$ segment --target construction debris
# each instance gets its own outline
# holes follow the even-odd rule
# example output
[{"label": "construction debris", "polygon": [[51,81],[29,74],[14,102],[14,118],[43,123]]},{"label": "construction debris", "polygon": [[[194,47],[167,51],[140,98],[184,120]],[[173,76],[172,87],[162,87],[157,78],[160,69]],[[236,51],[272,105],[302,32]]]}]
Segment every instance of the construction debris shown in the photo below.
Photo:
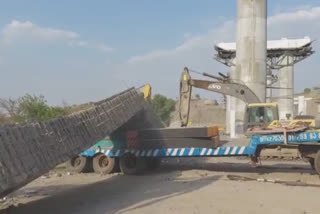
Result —
[{"label": "construction debris", "polygon": [[92,107],[87,110],[79,112],[66,116],[47,121],[1,126],[0,129],[0,198],[33,180],[47,172],[57,165],[66,161],[75,156],[120,128],[125,129],[126,123],[131,120],[131,124],[140,124],[142,127],[146,122],[153,123],[144,118],[140,118],[151,114],[146,102],[141,94],[136,89],[132,88],[97,103]]}]

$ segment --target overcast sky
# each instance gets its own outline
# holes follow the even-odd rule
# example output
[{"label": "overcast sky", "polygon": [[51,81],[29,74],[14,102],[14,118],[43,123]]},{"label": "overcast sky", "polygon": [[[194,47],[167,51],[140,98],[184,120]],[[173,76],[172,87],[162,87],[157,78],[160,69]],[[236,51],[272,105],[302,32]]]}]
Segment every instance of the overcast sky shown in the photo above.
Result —
[{"label": "overcast sky", "polygon": [[[31,0],[2,0],[0,4],[0,97],[5,98],[11,97],[15,98],[28,93],[45,95],[50,104],[59,105],[63,100],[70,104],[74,104],[101,99],[131,86],[140,86],[147,82],[152,84],[155,93],[161,93],[171,97],[176,97],[178,93],[178,83],[181,71],[185,65],[199,71],[214,73],[228,72],[228,68],[213,60],[214,51],[212,46],[219,42],[234,42],[235,33],[236,1],[190,0],[161,0],[156,1],[144,0],[91,1],[83,0]],[[308,36],[315,40],[319,40],[320,34],[320,0],[269,0],[268,11],[268,39],[280,39],[284,37],[293,39]],[[319,85],[320,75],[320,59],[318,53],[295,66],[295,91],[300,91],[307,87]],[[315,41],[314,46],[315,51],[319,50],[319,42]]]}]

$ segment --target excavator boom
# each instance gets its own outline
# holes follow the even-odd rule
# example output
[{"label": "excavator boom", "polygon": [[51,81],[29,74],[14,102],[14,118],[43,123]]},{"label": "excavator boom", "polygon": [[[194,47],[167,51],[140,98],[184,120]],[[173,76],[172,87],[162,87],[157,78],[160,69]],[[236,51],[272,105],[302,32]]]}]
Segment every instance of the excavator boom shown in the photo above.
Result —
[{"label": "excavator boom", "polygon": [[192,88],[193,87],[199,88],[230,96],[235,97],[243,101],[248,104],[255,103],[259,103],[261,102],[254,92],[246,86],[244,85],[228,81],[216,81],[200,80],[192,79],[189,73],[189,69],[185,67],[183,72],[182,72],[180,84],[180,97],[179,110],[180,108],[179,114],[182,126],[187,126],[189,118],[190,104]]},{"label": "excavator boom", "polygon": [[219,82],[215,81],[201,80],[195,80],[191,79],[189,82],[190,85],[194,87],[203,89],[230,96],[235,97],[242,100],[243,101],[248,104],[255,103],[260,103],[259,99],[247,86],[235,83]]}]

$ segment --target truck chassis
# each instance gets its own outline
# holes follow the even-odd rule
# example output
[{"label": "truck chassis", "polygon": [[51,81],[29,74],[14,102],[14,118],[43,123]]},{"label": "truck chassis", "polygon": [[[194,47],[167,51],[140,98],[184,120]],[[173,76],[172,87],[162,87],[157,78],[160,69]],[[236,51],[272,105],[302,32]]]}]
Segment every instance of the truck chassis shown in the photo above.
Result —
[{"label": "truck chassis", "polygon": [[116,145],[122,145],[117,143],[112,148],[94,147],[96,148],[87,150],[79,155],[87,158],[104,157],[108,159],[102,164],[106,167],[112,168],[106,171],[108,173],[115,170],[113,168],[119,168],[125,174],[135,174],[143,172],[146,169],[154,168],[159,165],[159,161],[161,158],[206,157],[235,157],[246,156],[251,158],[252,161],[257,160],[262,149],[267,147],[296,146],[302,157],[308,160],[312,167],[320,174],[320,132],[316,131],[311,132],[298,132],[288,133],[253,135],[250,140],[249,144],[245,146],[221,146],[213,148],[192,147],[190,148],[181,147],[169,148],[151,148],[147,149],[143,148],[132,148],[132,144],[129,148],[126,143],[121,146]]}]

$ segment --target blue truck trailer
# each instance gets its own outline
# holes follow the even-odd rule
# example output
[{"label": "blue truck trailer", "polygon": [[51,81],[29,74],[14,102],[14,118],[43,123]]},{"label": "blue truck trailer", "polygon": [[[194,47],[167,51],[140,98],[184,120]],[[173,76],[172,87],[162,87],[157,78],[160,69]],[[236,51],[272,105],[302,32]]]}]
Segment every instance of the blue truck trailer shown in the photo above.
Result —
[{"label": "blue truck trailer", "polygon": [[[298,150],[303,158],[309,161],[310,165],[314,169],[320,174],[320,132],[316,130],[304,131],[299,130],[280,133],[254,134],[250,137],[248,145],[223,146],[215,145],[195,146],[201,143],[198,137],[193,137],[187,134],[183,134],[186,128],[181,128],[180,138],[173,137],[171,141],[169,137],[165,135],[160,137],[163,142],[169,142],[169,144],[155,145],[149,146],[141,143],[144,139],[139,138],[139,131],[131,132],[124,137],[115,139],[114,143],[109,140],[99,142],[93,147],[83,152],[76,158],[87,159],[81,165],[84,170],[85,163],[88,170],[91,165],[95,172],[102,173],[110,173],[119,169],[125,174],[135,174],[143,172],[144,170],[154,168],[158,166],[161,158],[177,158],[200,157],[232,157],[247,156],[253,161],[257,161],[260,155],[261,150],[265,148],[285,147],[289,146],[294,147]],[[218,135],[213,140],[211,135],[209,139],[214,141],[220,140]],[[190,146],[186,144],[187,141],[196,142]]]}]

